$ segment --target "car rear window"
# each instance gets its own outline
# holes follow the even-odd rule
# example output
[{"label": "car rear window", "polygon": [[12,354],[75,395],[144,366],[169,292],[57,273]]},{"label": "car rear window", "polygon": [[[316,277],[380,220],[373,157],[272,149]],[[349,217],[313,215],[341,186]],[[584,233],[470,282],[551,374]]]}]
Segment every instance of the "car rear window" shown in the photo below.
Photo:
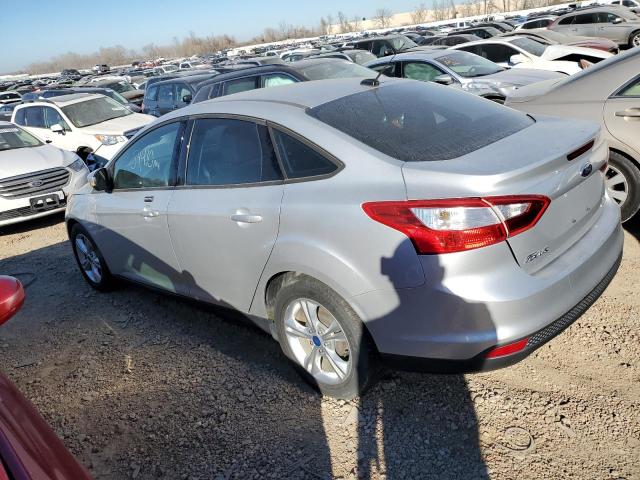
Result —
[{"label": "car rear window", "polygon": [[417,81],[399,81],[348,96],[317,106],[307,111],[309,115],[341,131],[372,148],[391,157],[407,162],[448,160],[470,153],[518,132],[535,122],[527,115],[475,96],[467,95],[450,88]]}]

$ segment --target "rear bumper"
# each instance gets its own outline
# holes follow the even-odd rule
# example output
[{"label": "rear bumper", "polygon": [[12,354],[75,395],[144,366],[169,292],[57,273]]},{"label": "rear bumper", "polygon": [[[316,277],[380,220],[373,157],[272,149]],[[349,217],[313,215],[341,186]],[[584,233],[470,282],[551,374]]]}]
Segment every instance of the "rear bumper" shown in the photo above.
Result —
[{"label": "rear bumper", "polygon": [[[466,370],[490,368],[484,359],[478,367],[479,358],[489,349],[525,338],[537,338],[544,332],[561,331],[587,309],[590,304],[586,299],[597,299],[617,270],[623,247],[623,234],[618,206],[607,196],[599,217],[583,237],[557,259],[534,274],[528,274],[513,261],[508,245],[502,243],[476,251],[438,256],[425,256],[421,258],[427,282],[422,287],[369,292],[352,298],[351,303],[365,323],[380,353],[392,357],[407,357],[408,364],[413,356],[429,362],[451,361]],[[539,341],[533,342],[525,348],[524,356],[537,348]],[[497,366],[506,359],[491,362]]]},{"label": "rear bumper", "polygon": [[530,335],[525,348],[516,353],[496,358],[485,358],[486,351],[479,354],[472,358],[463,360],[448,360],[429,358],[410,357],[390,354],[382,354],[383,359],[386,364],[399,370],[441,373],[466,373],[492,370],[512,365],[522,360],[561,333],[583,315],[603,293],[614,277],[621,263],[622,257],[621,254],[609,272],[592,291],[568,312],[542,329]]}]

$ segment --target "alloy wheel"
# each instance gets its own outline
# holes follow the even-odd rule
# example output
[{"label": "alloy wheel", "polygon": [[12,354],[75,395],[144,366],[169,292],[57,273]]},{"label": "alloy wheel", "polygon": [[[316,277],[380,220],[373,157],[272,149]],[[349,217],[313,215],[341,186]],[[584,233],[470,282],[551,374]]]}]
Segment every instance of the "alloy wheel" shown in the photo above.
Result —
[{"label": "alloy wheel", "polygon": [[311,375],[319,382],[334,385],[343,382],[349,375],[353,365],[349,342],[342,327],[339,322],[330,311],[316,301],[304,298],[293,300],[286,308],[284,321],[286,340],[296,361]]},{"label": "alloy wheel", "polygon": [[76,251],[80,265],[87,277],[93,282],[97,284],[102,280],[102,267],[97,253],[91,241],[83,234],[78,234],[75,239]]},{"label": "alloy wheel", "polygon": [[622,206],[627,199],[629,194],[629,188],[627,180],[623,173],[617,168],[609,164],[605,177],[605,185],[610,196],[621,206]]}]

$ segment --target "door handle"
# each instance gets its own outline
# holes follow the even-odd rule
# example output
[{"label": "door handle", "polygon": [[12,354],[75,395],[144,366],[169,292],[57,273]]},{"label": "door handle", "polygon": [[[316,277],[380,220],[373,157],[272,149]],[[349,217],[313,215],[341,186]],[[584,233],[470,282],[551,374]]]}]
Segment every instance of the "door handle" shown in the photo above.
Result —
[{"label": "door handle", "polygon": [[46,141],[45,139],[45,143],[50,144],[52,143],[52,140],[51,139],[47,139]]},{"label": "door handle", "polygon": [[153,202],[154,198],[154,197],[150,195],[151,196],[145,196],[144,198],[144,202],[147,203]]},{"label": "door handle", "polygon": [[262,221],[262,216],[258,215],[244,214],[234,214],[230,216],[231,220],[236,222],[243,223],[258,223]]},{"label": "door handle", "polygon": [[627,110],[615,112],[615,116],[619,117],[628,118],[640,118],[640,109],[627,109]]}]

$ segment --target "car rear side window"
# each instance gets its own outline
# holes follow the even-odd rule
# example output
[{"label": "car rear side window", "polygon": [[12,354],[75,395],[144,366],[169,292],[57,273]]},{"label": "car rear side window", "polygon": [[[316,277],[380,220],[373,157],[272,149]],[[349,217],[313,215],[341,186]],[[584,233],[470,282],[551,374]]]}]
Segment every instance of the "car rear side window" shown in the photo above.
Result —
[{"label": "car rear side window", "polygon": [[402,161],[431,161],[448,160],[470,153],[518,132],[535,123],[532,119],[524,114],[478,97],[463,95],[456,90],[428,83],[407,81],[389,84],[334,100],[308,110],[308,114],[380,152]]},{"label": "car rear side window", "polygon": [[338,166],[314,149],[303,142],[285,133],[278,130],[274,130],[274,137],[282,162],[287,178],[292,178],[296,179],[330,174],[337,170]]},{"label": "car rear side window", "polygon": [[282,176],[267,128],[248,121],[229,119],[201,119],[196,121],[192,132],[187,165],[186,184],[191,185],[203,185],[216,186],[249,184],[281,180]]},{"label": "car rear side window", "polygon": [[253,90],[257,88],[256,83],[257,76],[242,78],[225,82],[224,87],[224,94],[228,95],[245,91]]}]

